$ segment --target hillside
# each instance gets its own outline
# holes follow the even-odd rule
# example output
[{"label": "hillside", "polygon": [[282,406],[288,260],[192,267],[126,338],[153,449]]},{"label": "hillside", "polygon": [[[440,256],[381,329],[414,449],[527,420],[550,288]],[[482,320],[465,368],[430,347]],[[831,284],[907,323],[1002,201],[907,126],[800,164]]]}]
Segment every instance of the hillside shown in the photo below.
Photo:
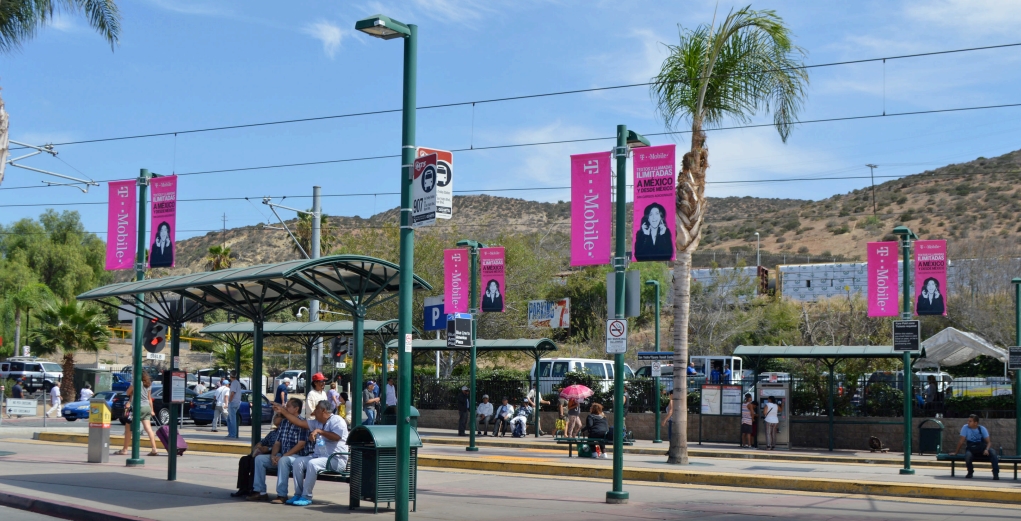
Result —
[{"label": "hillside", "polygon": [[[725,253],[742,252],[754,255],[756,230],[760,233],[763,252],[856,258],[862,258],[866,242],[884,239],[897,224],[906,224],[924,238],[958,239],[1008,236],[1021,230],[1021,204],[1016,184],[1021,168],[1021,150],[999,157],[948,166],[876,185],[877,214],[873,217],[871,188],[865,188],[815,201],[745,197],[711,198],[701,250]],[[416,233],[450,235],[451,243],[468,235],[483,240],[503,234],[551,233],[564,235],[569,231],[570,202],[548,203],[485,195],[455,196],[454,218]],[[248,226],[184,240],[178,246],[180,273],[204,270],[204,258],[209,247],[224,242],[239,256],[236,265],[250,265],[296,258],[290,239],[284,231]],[[329,217],[342,241],[345,234],[355,234],[364,229],[396,224],[399,211],[395,208],[370,217]]]}]

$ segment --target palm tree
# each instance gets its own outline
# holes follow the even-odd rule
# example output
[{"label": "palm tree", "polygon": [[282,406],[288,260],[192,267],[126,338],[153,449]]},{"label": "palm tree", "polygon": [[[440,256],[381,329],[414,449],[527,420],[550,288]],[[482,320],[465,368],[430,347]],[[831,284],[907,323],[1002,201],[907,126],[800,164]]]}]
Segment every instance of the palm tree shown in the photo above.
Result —
[{"label": "palm tree", "polygon": [[[312,220],[311,209],[306,213],[301,213],[298,217],[294,232],[296,238],[302,249],[311,256]],[[321,213],[320,220],[320,251],[324,253],[328,254],[332,251],[337,240],[334,227],[329,221],[328,217],[325,213]],[[295,253],[301,254],[298,244],[294,244],[292,248]]]},{"label": "palm tree", "polygon": [[62,365],[64,376],[60,385],[62,400],[66,402],[75,400],[74,377],[75,353],[81,351],[94,353],[106,348],[110,332],[105,324],[106,316],[94,305],[82,302],[71,301],[64,303],[53,303],[35,313],[36,323],[30,332],[33,351],[45,355],[61,352],[63,356]]},{"label": "palm tree", "polygon": [[[235,369],[237,351],[236,347],[218,341],[211,350],[217,367],[230,368],[231,372]],[[251,374],[253,367],[253,344],[249,342],[241,345],[240,350],[241,360],[241,364],[239,376],[246,374]]]},{"label": "palm tree", "polygon": [[[0,0],[0,54],[11,54],[20,49],[23,43],[33,37],[38,29],[51,22],[56,12],[84,13],[90,26],[99,32],[110,44],[112,49],[119,39],[120,25],[120,12],[114,0]],[[2,98],[0,98],[0,182],[2,182],[9,142],[8,127],[8,116],[4,109]]]},{"label": "palm tree", "polygon": [[[677,258],[674,266],[674,367],[684,368],[687,364],[691,258],[699,243],[707,206],[704,194],[708,164],[705,129],[720,126],[728,117],[743,122],[761,109],[773,113],[773,122],[782,140],[786,141],[804,99],[808,77],[803,66],[804,51],[793,44],[790,30],[774,11],[754,11],[749,6],[730,13],[718,27],[712,24],[681,32],[679,45],[668,45],[670,53],[653,82],[652,90],[658,110],[669,128],[690,121],[692,133],[690,151],[684,154],[677,184]],[[675,371],[673,410],[674,427],[668,454],[668,463],[687,464],[687,388],[683,371]]]},{"label": "palm tree", "polygon": [[209,255],[206,258],[207,266],[213,271],[230,268],[232,266],[233,258],[230,247],[215,245],[208,248]]},{"label": "palm tree", "polygon": [[21,344],[21,320],[23,311],[29,310],[33,308],[37,308],[44,302],[52,297],[52,293],[46,285],[35,282],[30,282],[5,294],[5,299],[9,301],[14,309],[14,344],[15,348],[20,348]]}]

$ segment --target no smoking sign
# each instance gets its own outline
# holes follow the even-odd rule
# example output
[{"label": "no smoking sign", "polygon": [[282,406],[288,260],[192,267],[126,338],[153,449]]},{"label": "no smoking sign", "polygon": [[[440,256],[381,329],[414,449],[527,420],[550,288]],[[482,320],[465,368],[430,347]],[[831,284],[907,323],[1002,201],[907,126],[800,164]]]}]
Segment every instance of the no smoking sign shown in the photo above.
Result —
[{"label": "no smoking sign", "polygon": [[623,319],[611,319],[606,321],[606,353],[611,354],[619,354],[626,353],[627,349],[627,321]]}]

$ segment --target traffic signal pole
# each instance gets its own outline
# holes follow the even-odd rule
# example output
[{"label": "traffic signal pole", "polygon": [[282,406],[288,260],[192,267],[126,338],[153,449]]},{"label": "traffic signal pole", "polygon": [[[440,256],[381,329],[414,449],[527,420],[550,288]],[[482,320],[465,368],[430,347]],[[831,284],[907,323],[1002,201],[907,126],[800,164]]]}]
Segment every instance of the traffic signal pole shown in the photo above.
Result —
[{"label": "traffic signal pole", "polygon": [[[143,466],[145,462],[140,456],[140,424],[138,412],[141,405],[140,397],[142,365],[142,332],[145,324],[144,319],[139,312],[142,308],[144,300],[144,293],[137,293],[135,297],[135,308],[136,314],[134,323],[133,336],[132,380],[133,392],[131,400],[131,431],[132,435],[131,448],[131,457],[127,459],[126,466]],[[136,281],[144,280],[146,260],[145,255],[148,240],[146,234],[147,195],[150,174],[147,169],[141,169],[137,179],[138,193],[137,243],[135,268],[136,272]]]}]

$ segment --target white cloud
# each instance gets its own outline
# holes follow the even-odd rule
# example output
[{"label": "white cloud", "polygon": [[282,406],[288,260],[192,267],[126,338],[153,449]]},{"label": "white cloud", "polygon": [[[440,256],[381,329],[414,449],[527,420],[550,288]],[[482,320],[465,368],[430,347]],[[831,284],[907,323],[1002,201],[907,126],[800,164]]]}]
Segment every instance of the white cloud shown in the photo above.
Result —
[{"label": "white cloud", "polygon": [[348,31],[341,29],[338,25],[324,20],[322,20],[308,24],[302,29],[302,32],[318,40],[322,43],[324,53],[331,59],[334,57],[341,44],[342,40],[349,35]]},{"label": "white cloud", "polygon": [[498,12],[494,6],[495,2],[480,2],[476,0],[411,0],[411,2],[390,3],[378,1],[371,1],[366,4],[366,13],[386,13],[398,20],[408,20],[428,18],[441,22],[452,22],[456,24],[467,24],[477,22]]},{"label": "white cloud", "polygon": [[151,5],[169,11],[181,14],[207,16],[225,16],[233,13],[225,9],[220,2],[205,0],[147,0]]},{"label": "white cloud", "polygon": [[926,0],[906,3],[904,11],[908,18],[919,23],[932,24],[952,28],[954,33],[961,35],[969,33],[975,36],[987,36],[991,34],[1004,34],[1015,35],[1021,22],[1021,0]]},{"label": "white cloud", "polygon": [[73,33],[81,31],[83,28],[74,22],[73,19],[63,14],[58,12],[49,20],[49,27],[61,32]]}]

